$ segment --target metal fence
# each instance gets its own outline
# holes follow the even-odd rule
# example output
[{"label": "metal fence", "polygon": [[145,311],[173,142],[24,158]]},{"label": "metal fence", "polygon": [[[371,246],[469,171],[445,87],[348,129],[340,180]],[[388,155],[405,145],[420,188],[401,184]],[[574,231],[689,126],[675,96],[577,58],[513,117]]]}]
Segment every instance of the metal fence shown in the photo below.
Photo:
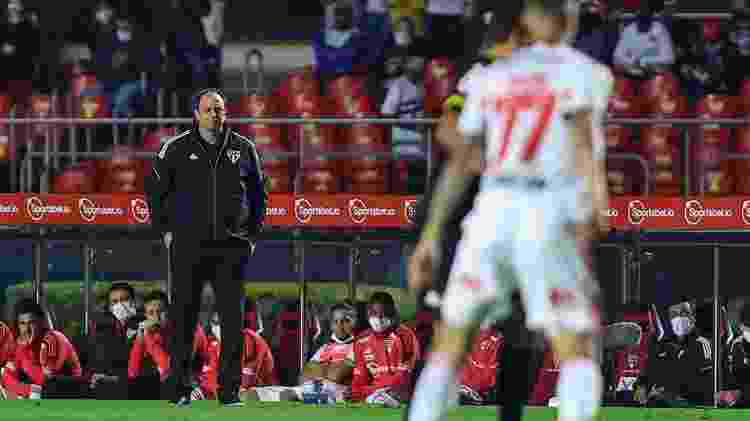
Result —
[{"label": "metal fence", "polygon": [[[97,133],[105,138],[104,145],[122,145],[119,129],[126,126],[129,134],[127,144],[133,146],[138,145],[137,136],[131,135],[137,131],[142,135],[146,128],[162,127],[167,125],[185,128],[190,127],[192,120],[187,118],[158,118],[114,119],[56,118],[24,119],[6,118],[0,120],[0,125],[9,125],[8,138],[11,149],[17,151],[17,159],[10,162],[9,177],[14,191],[28,192],[34,184],[32,178],[37,170],[41,170],[38,184],[40,192],[49,192],[49,186],[51,171],[61,169],[64,160],[75,164],[80,159],[107,159],[115,155],[111,151],[97,150],[94,144],[95,130],[110,127],[110,134]],[[429,188],[430,176],[434,167],[435,145],[432,133],[437,120],[433,118],[412,119],[360,118],[231,118],[227,123],[235,125],[256,124],[298,127],[309,124],[345,127],[362,124],[381,125],[389,127],[406,124],[421,127],[424,134],[424,153],[422,157],[399,157],[395,152],[368,153],[339,151],[331,152],[314,151],[266,152],[264,156],[287,158],[315,155],[343,159],[365,155],[376,158],[421,159],[426,161],[427,177],[425,183]],[[610,118],[605,123],[629,126],[666,125],[682,128],[691,126],[718,125],[728,127],[750,126],[750,119],[644,118]],[[693,160],[690,144],[695,141],[689,130],[684,130],[681,152],[683,173],[682,192],[685,197],[691,193],[692,180],[689,162]],[[641,155],[634,153],[607,153],[608,160],[629,160],[637,162],[646,181],[643,193],[647,197],[650,193],[651,166]],[[30,139],[18,139],[18,126],[42,127],[45,133],[41,142]],[[723,155],[722,160],[750,159],[750,154],[731,153]],[[154,153],[136,152],[132,156],[144,159],[152,157]],[[79,139],[78,132],[84,131],[84,149],[78,150]],[[61,130],[68,132],[64,139],[55,133]],[[99,138],[96,144],[103,144]],[[20,173],[20,180],[16,178]]]}]

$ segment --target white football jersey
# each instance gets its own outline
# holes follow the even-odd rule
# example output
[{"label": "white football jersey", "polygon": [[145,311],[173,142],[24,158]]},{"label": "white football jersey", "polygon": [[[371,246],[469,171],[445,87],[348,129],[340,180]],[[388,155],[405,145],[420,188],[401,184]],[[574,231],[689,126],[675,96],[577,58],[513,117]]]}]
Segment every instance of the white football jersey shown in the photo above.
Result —
[{"label": "white football jersey", "polygon": [[473,78],[468,87],[467,101],[459,121],[459,129],[468,139],[484,135],[486,144],[486,164],[485,175],[492,176],[505,175],[542,177],[549,181],[576,176],[576,140],[572,137],[570,115],[583,110],[595,109],[590,72],[581,69],[581,61],[562,48],[537,44],[530,47],[519,50],[508,60],[492,64],[483,71],[481,77]]},{"label": "white football jersey", "polygon": [[593,153],[594,159],[601,160],[605,159],[606,153],[606,138],[604,124],[608,111],[609,98],[614,88],[614,77],[608,67],[599,63],[585,54],[567,45],[562,45],[558,47],[561,53],[567,55],[571,60],[579,62],[581,71],[586,71],[589,75],[587,79],[591,82],[591,91],[593,103],[592,117],[593,137]]}]

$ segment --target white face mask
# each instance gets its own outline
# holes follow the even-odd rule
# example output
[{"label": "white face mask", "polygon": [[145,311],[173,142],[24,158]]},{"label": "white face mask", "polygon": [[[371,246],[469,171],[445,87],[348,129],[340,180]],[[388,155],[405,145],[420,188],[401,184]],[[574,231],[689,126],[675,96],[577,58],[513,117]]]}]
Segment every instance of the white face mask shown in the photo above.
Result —
[{"label": "white face mask", "polygon": [[117,30],[117,37],[120,42],[127,42],[131,40],[132,36],[132,34],[130,30]]},{"label": "white face mask", "polygon": [[672,317],[671,322],[672,328],[674,332],[678,337],[682,337],[688,335],[692,331],[694,326],[694,322],[692,318],[685,316]]},{"label": "white face mask", "polygon": [[111,312],[119,321],[123,321],[136,314],[135,306],[129,301],[123,301],[125,302],[120,302],[111,306]]},{"label": "white face mask", "polygon": [[221,340],[221,326],[219,325],[212,324],[211,327],[211,331],[214,337],[218,339],[219,340]]},{"label": "white face mask", "polygon": [[395,41],[398,46],[406,46],[411,44],[411,36],[408,32],[404,31],[399,31],[394,34]]},{"label": "white face mask", "polygon": [[392,320],[388,318],[370,317],[368,322],[374,331],[379,333],[384,331],[388,329],[392,324]]}]

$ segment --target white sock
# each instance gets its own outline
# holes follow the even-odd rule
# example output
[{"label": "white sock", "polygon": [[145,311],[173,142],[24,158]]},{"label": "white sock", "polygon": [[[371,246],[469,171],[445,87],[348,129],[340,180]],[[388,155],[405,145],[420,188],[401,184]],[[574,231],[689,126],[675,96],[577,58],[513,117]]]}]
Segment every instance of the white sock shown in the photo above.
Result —
[{"label": "white sock", "polygon": [[421,374],[417,383],[415,393],[411,400],[408,421],[439,421],[450,405],[451,392],[455,389],[456,371],[451,365],[448,356],[444,354],[432,353]]},{"label": "white sock", "polygon": [[589,421],[597,414],[601,404],[603,381],[600,367],[591,360],[582,358],[563,363],[560,369],[560,376],[558,382],[558,396],[560,400],[558,412],[560,421]]}]

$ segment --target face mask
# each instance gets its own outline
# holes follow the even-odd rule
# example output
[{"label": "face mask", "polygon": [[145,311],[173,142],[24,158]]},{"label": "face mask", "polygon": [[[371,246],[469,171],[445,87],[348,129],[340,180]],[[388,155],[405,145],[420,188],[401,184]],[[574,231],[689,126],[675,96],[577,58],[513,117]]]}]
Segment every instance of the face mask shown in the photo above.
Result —
[{"label": "face mask", "polygon": [[391,319],[387,318],[373,317],[369,317],[369,323],[373,330],[378,333],[382,332],[386,330],[390,327],[392,323]]},{"label": "face mask", "polygon": [[132,36],[132,34],[130,30],[117,30],[117,37],[120,42],[127,42],[131,40]]},{"label": "face mask", "polygon": [[211,327],[211,331],[214,337],[218,339],[219,340],[221,340],[221,326],[212,324]]},{"label": "face mask", "polygon": [[672,328],[675,334],[679,337],[685,336],[691,332],[694,326],[692,318],[684,316],[679,316],[671,319]]},{"label": "face mask", "polygon": [[118,321],[123,321],[135,314],[135,310],[131,303],[128,301],[126,302],[122,302],[115,304],[111,306],[111,311]]},{"label": "face mask", "polygon": [[394,35],[395,41],[398,46],[407,46],[411,44],[411,36],[408,32],[404,31],[399,31],[401,32],[396,32]]}]

